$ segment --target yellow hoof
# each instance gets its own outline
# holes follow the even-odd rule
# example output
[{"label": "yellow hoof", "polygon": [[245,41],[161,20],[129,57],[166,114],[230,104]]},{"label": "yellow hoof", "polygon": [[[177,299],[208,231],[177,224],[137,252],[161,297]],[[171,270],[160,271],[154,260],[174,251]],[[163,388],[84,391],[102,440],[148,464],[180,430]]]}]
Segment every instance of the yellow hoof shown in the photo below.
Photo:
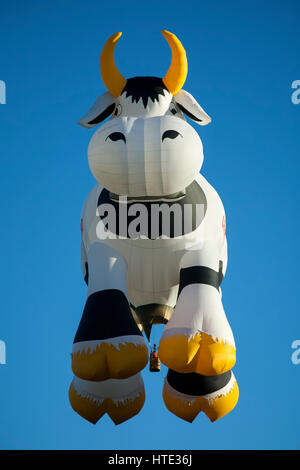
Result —
[{"label": "yellow hoof", "polygon": [[186,397],[188,396],[182,398],[179,396],[180,394],[170,392],[168,384],[165,383],[163,389],[163,399],[166,406],[169,411],[174,414],[178,417],[188,422],[192,423],[195,418],[201,410],[200,411],[199,403],[196,398],[190,397]]},{"label": "yellow hoof", "polygon": [[114,423],[116,425],[120,424],[133,417],[141,410],[144,404],[145,400],[145,393],[143,390],[140,395],[135,398],[131,400],[126,400],[117,402],[117,400],[107,399],[107,413],[110,417]]},{"label": "yellow hoof", "polygon": [[239,390],[238,385],[235,380],[232,389],[226,394],[222,394],[213,398],[201,398],[202,402],[201,408],[203,412],[207,415],[211,422],[213,422],[221,418],[233,410],[236,405],[238,401],[239,395]]},{"label": "yellow hoof", "polygon": [[183,372],[195,357],[200,347],[201,339],[201,335],[197,334],[189,338],[182,333],[180,333],[161,340],[159,345],[158,354],[161,360],[165,365],[171,369],[179,372]]},{"label": "yellow hoof", "polygon": [[221,390],[204,396],[188,396],[176,391],[165,381],[163,392],[163,396],[164,402],[168,410],[180,418],[191,423],[202,410],[207,415],[211,422],[213,422],[221,418],[233,410],[238,400],[239,395],[239,391],[237,383],[233,376],[233,381]]},{"label": "yellow hoof", "polygon": [[204,375],[218,375],[232,369],[236,361],[236,356],[235,347],[222,341],[215,340],[209,335],[203,332],[199,332],[192,336],[190,336],[180,333],[161,340],[158,351],[159,356],[162,362],[169,368],[178,372],[195,372]]},{"label": "yellow hoof", "polygon": [[96,424],[99,419],[104,415],[106,411],[105,409],[105,405],[104,401],[98,401],[91,398],[84,397],[77,393],[72,382],[69,389],[69,400],[72,407],[74,411],[78,413],[83,418],[94,424]]},{"label": "yellow hoof", "polygon": [[89,395],[81,395],[75,388],[72,382],[69,389],[69,400],[73,410],[85,419],[94,424],[96,424],[101,417],[106,413],[109,415],[113,422],[117,425],[135,416],[143,407],[145,400],[145,392],[143,388],[136,397],[123,399],[114,399],[108,398],[100,399],[95,396]]},{"label": "yellow hoof", "polygon": [[141,344],[126,342],[122,343],[120,339],[120,344],[106,342],[102,342],[94,347],[89,347],[73,351],[72,356],[72,369],[74,374],[81,379],[93,381],[102,381],[110,378],[121,379],[127,378],[141,371],[148,364],[148,350],[146,346]]}]

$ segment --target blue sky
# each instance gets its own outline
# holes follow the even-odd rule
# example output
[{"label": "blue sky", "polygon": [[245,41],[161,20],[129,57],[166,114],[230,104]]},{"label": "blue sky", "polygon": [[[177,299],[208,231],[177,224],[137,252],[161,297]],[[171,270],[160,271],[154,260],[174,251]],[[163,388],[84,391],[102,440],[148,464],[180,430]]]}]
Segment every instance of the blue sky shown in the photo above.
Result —
[{"label": "blue sky", "polygon": [[[296,1],[187,1],[115,2],[55,0],[0,2],[0,79],[6,82],[8,104],[0,105],[1,281],[0,339],[6,342],[7,365],[0,365],[0,449],[300,449],[300,416],[299,397],[300,367],[291,363],[292,342],[300,338],[299,297],[298,293],[300,106],[291,103],[292,82],[300,78],[300,42],[299,29],[300,3]],[[192,425],[177,418],[165,408],[161,397],[165,367],[159,375],[143,371],[146,390],[146,403],[138,416],[117,427],[106,416],[94,427],[74,413],[68,403],[67,391],[71,379],[70,354],[73,337],[82,313],[86,292],[80,269],[80,213],[84,199],[95,183],[87,163],[87,146],[93,132],[76,125],[78,120],[105,89],[99,74],[99,55],[107,37],[118,31],[124,32],[116,51],[116,61],[124,76],[147,75],[164,76],[170,62],[170,51],[161,33],[162,28],[177,34],[187,51],[189,74],[184,88],[194,95],[213,120],[209,126],[197,129],[203,142],[205,158],[202,173],[220,194],[226,210],[229,251],[229,265],[223,288],[224,305],[237,344],[237,363],[234,370],[240,389],[240,399],[234,411],[213,425],[202,413]]]}]

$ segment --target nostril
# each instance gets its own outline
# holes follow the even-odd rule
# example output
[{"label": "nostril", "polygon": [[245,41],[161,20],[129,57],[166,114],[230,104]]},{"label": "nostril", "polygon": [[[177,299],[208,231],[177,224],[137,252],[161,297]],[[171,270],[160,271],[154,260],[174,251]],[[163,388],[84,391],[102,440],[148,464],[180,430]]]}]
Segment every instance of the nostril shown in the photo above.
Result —
[{"label": "nostril", "polygon": [[181,138],[182,136],[178,131],[174,130],[168,130],[164,132],[162,136],[162,141],[164,141],[164,139],[168,138],[173,139],[177,138],[180,134]]},{"label": "nostril", "polygon": [[126,144],[126,139],[124,134],[120,132],[113,132],[107,136],[105,140],[109,139],[110,140],[114,142],[119,140],[123,140]]}]

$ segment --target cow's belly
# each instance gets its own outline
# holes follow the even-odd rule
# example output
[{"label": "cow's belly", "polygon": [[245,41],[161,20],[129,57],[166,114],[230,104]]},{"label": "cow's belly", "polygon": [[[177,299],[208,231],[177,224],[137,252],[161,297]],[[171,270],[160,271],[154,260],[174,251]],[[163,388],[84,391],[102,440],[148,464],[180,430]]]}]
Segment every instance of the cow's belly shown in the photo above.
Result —
[{"label": "cow's belly", "polygon": [[180,251],[172,251],[163,247],[156,246],[155,241],[147,248],[140,246],[135,246],[131,253],[128,262],[127,282],[128,286],[128,293],[130,301],[135,307],[152,303],[156,303],[166,305],[173,307],[176,303],[179,281],[179,275]]},{"label": "cow's belly", "polygon": [[132,305],[135,307],[152,303],[157,303],[174,307],[176,303],[179,285],[180,265],[180,261],[183,255],[189,250],[197,247],[201,241],[201,232],[200,227],[195,231],[180,238],[151,240],[147,239],[129,240],[106,240],[105,242],[118,251],[125,258],[127,265],[127,282],[129,299]]},{"label": "cow's belly", "polygon": [[127,266],[127,280],[128,294],[130,302],[134,307],[155,303],[174,307],[176,303],[179,285],[180,263],[182,256],[188,251],[192,249],[199,249],[202,243],[204,222],[202,222],[198,228],[192,232],[177,238],[161,239],[124,239],[117,238],[113,239],[109,238],[101,241],[96,237],[96,226],[98,222],[95,217],[87,230],[86,243],[87,254],[90,246],[94,243],[103,243],[110,246],[118,252],[125,259]]},{"label": "cow's belly", "polygon": [[[208,217],[208,211],[198,226],[191,232],[179,237],[164,239],[160,238],[152,240],[147,239],[113,238],[102,240],[96,235],[100,217],[95,216],[99,201],[99,197],[103,193],[101,188],[96,187],[92,193],[84,212],[85,228],[83,238],[87,254],[91,245],[96,242],[109,245],[122,255],[126,262],[128,270],[128,293],[130,302],[136,307],[152,303],[156,303],[175,307],[178,291],[181,259],[185,253],[191,250],[201,250],[206,232],[210,233],[209,226],[215,224],[215,213],[211,209],[212,215]],[[216,198],[214,190],[209,188],[207,183],[200,174],[196,189],[201,201],[200,181],[206,192],[203,197],[205,208],[208,195],[213,191],[213,198]],[[213,200],[210,203],[210,208],[218,207],[220,203]]]}]

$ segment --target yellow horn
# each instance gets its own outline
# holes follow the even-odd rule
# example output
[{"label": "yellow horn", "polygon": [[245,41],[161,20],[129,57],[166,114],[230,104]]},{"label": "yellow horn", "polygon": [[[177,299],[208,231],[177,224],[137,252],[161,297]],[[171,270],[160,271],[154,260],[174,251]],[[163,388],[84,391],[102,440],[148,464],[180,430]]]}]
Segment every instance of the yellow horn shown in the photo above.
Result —
[{"label": "yellow horn", "polygon": [[121,74],[117,68],[114,59],[114,50],[117,43],[122,34],[123,33],[119,32],[110,37],[105,44],[101,53],[100,60],[100,70],[103,81],[107,89],[111,92],[114,97],[119,97],[122,91],[125,86],[127,81]]},{"label": "yellow horn", "polygon": [[163,79],[163,82],[171,94],[175,95],[178,91],[182,88],[187,76],[188,67],[186,53],[181,43],[177,37],[173,34],[163,29],[162,33],[168,42],[172,52],[172,59],[170,67],[167,73]]}]

